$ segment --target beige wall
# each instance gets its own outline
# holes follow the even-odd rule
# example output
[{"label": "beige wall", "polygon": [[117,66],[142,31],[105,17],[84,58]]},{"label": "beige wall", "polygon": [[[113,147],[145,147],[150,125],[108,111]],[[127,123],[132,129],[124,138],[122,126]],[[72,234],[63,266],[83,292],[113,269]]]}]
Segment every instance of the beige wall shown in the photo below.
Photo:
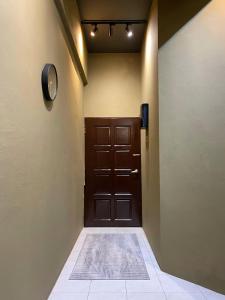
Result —
[{"label": "beige wall", "polygon": [[142,130],[142,187],[143,209],[143,227],[155,251],[156,256],[159,258],[160,224],[160,209],[159,186],[159,138],[158,115],[158,67],[157,63],[158,47],[158,22],[157,1],[154,0],[152,6],[145,38],[142,51],[142,102],[149,103],[149,121],[150,119],[149,130]]},{"label": "beige wall", "polygon": [[159,58],[160,116],[160,150],[161,198],[161,246],[162,264],[165,270],[225,293],[225,181],[225,140],[224,136],[225,122],[225,87],[224,83],[225,73],[225,0],[214,0],[207,6],[160,49]]},{"label": "beige wall", "polygon": [[140,74],[141,70],[140,65],[140,54],[106,53],[101,54],[89,54],[88,61],[88,80],[89,84],[85,87],[84,98],[84,112],[86,117],[136,117],[140,115],[140,105],[141,89],[140,85],[141,81]]},{"label": "beige wall", "polygon": [[80,15],[76,0],[60,0],[64,9],[69,25],[73,38],[78,54],[80,60],[85,74],[87,77],[87,61],[88,53],[87,51],[85,39],[82,31],[82,27],[80,25]]},{"label": "beige wall", "polygon": [[[58,15],[53,1],[39,0],[22,0],[16,4],[14,0],[0,1],[0,34],[1,38],[0,57],[1,70],[0,75],[0,233],[0,298],[6,300],[45,300],[53,285],[61,268],[64,263],[79,232],[83,225],[83,185],[84,181],[83,144],[83,105],[82,101],[83,89],[82,83],[76,73],[61,32]],[[58,95],[52,107],[44,104],[41,86],[41,72],[45,63],[55,63],[59,78],[59,86]]]}]

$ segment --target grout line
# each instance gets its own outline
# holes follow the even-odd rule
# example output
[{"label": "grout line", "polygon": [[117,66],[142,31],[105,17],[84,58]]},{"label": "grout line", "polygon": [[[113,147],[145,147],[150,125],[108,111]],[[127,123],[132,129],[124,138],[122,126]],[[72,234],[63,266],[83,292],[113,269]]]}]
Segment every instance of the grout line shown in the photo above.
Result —
[{"label": "grout line", "polygon": [[126,281],[125,279],[125,286],[126,296],[126,300],[128,300],[127,286]]},{"label": "grout line", "polygon": [[[82,232],[83,232],[84,237],[83,238],[82,244],[80,248],[79,255],[80,253],[80,252],[82,249],[83,245],[88,233],[86,229],[87,228],[83,228]],[[89,299],[90,292],[91,288],[92,280],[90,280],[90,282],[88,290],[87,300]],[[76,261],[77,261],[77,260],[79,256],[78,254]]]},{"label": "grout line", "polygon": [[89,286],[87,298],[87,300],[89,299],[90,292],[91,288],[92,281],[91,279]]},{"label": "grout line", "polygon": [[166,291],[165,291],[161,281],[158,273],[156,271],[156,276],[158,279],[163,292],[165,296],[165,299],[169,299],[167,297]]}]

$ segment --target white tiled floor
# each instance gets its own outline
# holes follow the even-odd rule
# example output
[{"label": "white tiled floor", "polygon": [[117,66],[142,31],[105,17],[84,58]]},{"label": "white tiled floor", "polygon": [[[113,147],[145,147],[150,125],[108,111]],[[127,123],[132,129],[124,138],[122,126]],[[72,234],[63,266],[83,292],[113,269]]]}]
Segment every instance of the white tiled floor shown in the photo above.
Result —
[{"label": "white tiled floor", "polygon": [[[147,240],[143,230],[140,228],[84,228],[81,233],[63,269],[48,300],[225,300],[225,296],[221,295],[197,285],[167,274],[161,271],[154,256],[153,252]],[[126,280],[109,280],[105,281],[99,280],[68,280],[76,261],[87,233],[129,233],[137,233],[141,250],[150,276],[150,280]]]}]

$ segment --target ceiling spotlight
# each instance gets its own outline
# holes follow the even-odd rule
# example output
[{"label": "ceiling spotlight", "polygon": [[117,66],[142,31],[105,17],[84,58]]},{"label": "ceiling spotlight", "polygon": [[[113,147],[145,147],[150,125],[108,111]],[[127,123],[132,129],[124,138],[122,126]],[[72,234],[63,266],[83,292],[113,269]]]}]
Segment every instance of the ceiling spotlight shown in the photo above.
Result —
[{"label": "ceiling spotlight", "polygon": [[94,25],[93,26],[93,27],[90,33],[91,38],[92,37],[95,37],[98,30],[97,24],[96,24]]},{"label": "ceiling spotlight", "polygon": [[130,38],[133,36],[133,31],[130,29],[128,24],[127,23],[126,28],[127,37]]}]

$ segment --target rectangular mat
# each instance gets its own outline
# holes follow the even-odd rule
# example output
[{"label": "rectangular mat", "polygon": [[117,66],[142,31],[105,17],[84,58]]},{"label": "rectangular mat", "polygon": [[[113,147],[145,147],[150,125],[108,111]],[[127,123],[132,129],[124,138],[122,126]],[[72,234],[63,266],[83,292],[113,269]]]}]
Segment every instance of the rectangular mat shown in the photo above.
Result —
[{"label": "rectangular mat", "polygon": [[72,280],[149,280],[149,276],[145,264],[138,241],[136,234],[87,234],[86,238],[77,260],[75,266],[69,279]]}]

